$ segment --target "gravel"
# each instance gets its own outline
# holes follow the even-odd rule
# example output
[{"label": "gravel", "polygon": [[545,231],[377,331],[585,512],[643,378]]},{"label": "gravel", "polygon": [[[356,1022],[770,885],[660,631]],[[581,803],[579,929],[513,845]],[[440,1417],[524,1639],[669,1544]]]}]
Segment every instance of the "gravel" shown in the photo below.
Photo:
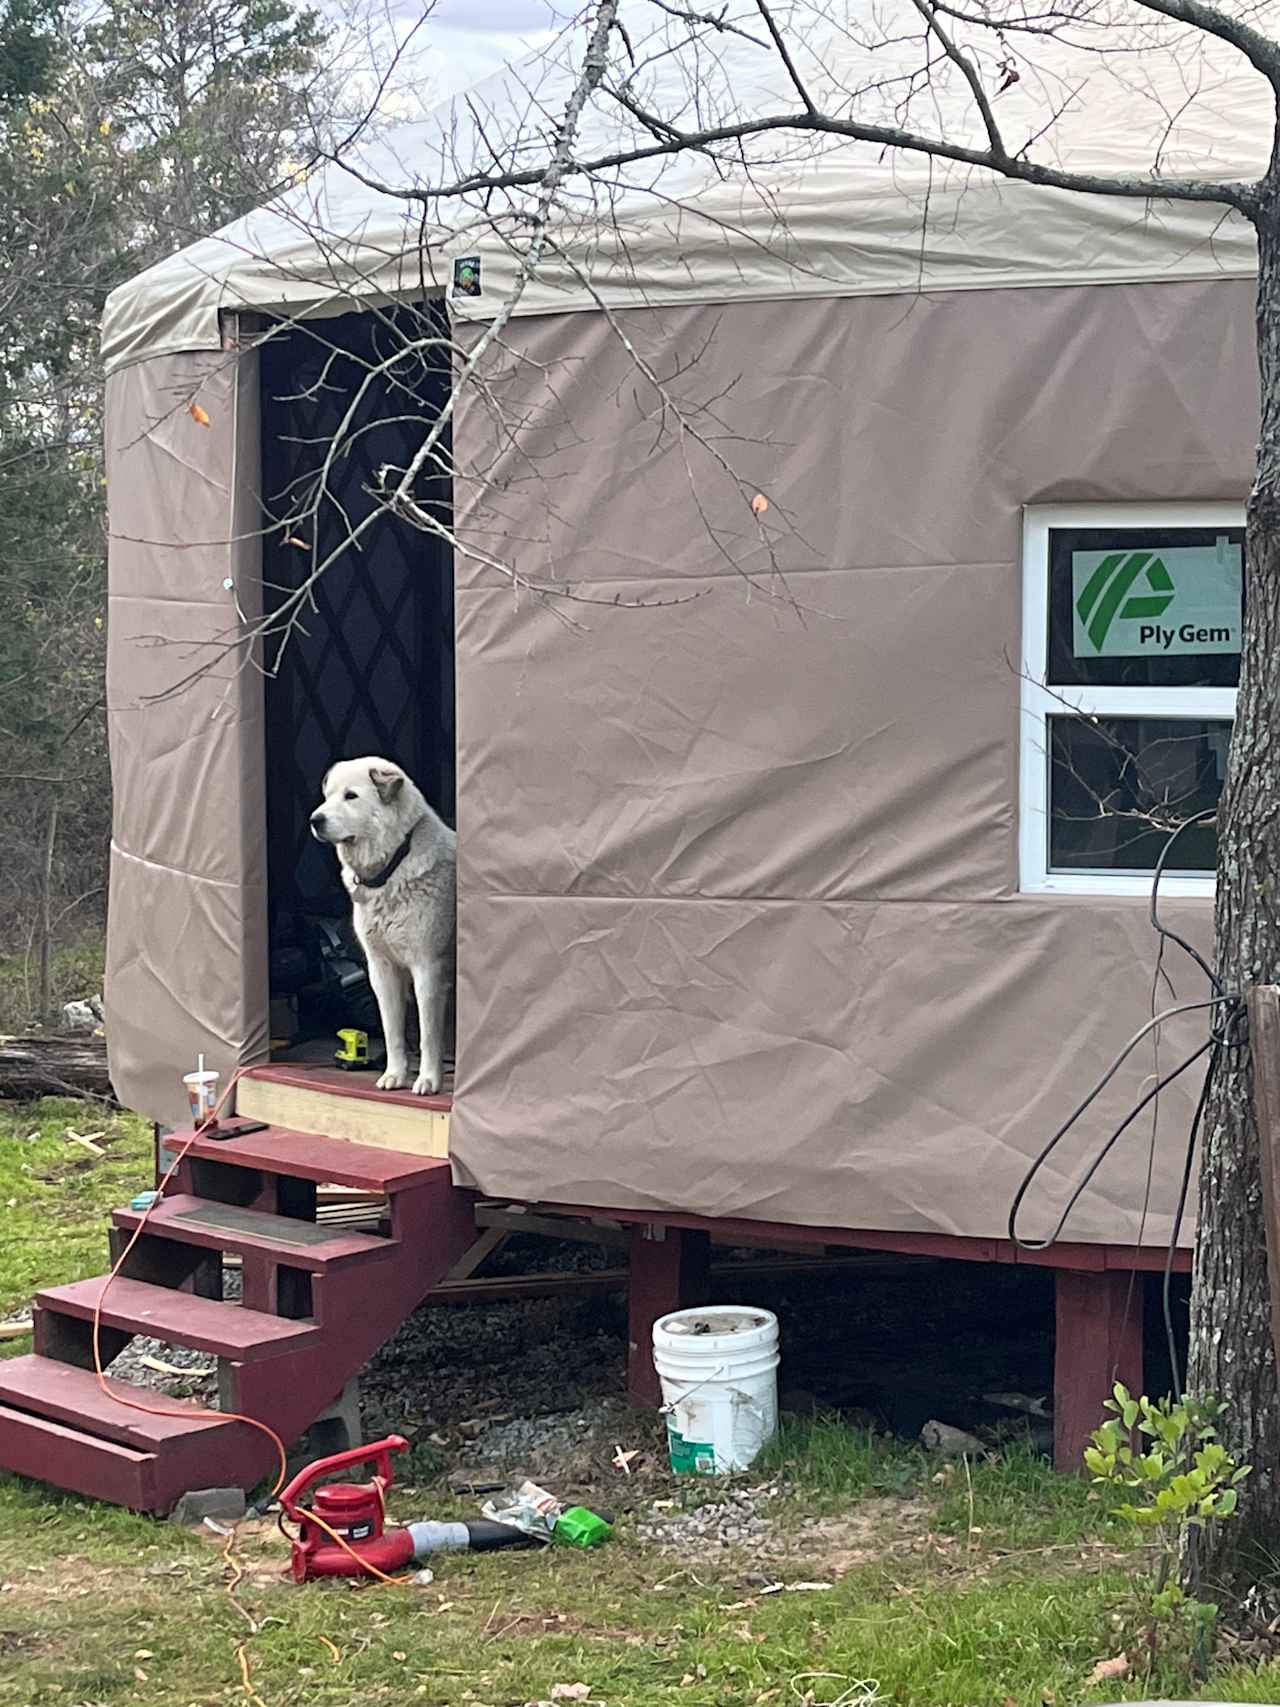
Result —
[{"label": "gravel", "polygon": [[538,1445],[541,1432],[558,1430],[566,1444],[578,1438],[572,1419],[583,1414],[598,1421],[605,1400],[620,1394],[625,1379],[626,1315],[620,1299],[595,1296],[473,1306],[424,1307],[413,1314],[363,1371],[361,1385],[367,1426],[380,1432],[396,1431],[417,1439],[464,1435],[469,1463],[483,1461],[487,1449],[481,1431],[517,1421],[512,1433],[493,1435],[493,1450],[512,1460]]},{"label": "gravel", "polygon": [[[137,1337],[132,1340],[109,1367],[107,1372],[111,1377],[171,1397],[192,1400],[207,1408],[218,1409],[217,1359],[210,1353],[174,1345],[149,1337]],[[242,1271],[237,1267],[223,1267],[223,1296],[228,1303],[238,1301],[242,1295]],[[143,1360],[149,1357],[159,1360],[175,1369],[192,1371],[192,1375],[173,1375],[148,1367]]]},{"label": "gravel", "polygon": [[[166,1343],[149,1337],[136,1337],[106,1370],[112,1378],[177,1398],[194,1400],[206,1407],[218,1408],[216,1360],[208,1353]],[[142,1360],[148,1357],[155,1358],[177,1369],[193,1371],[192,1375],[172,1375],[147,1367]]]},{"label": "gravel", "polygon": [[600,1436],[608,1434],[611,1421],[617,1434],[621,1419],[617,1415],[621,1408],[617,1403],[606,1400],[596,1406],[566,1415],[556,1414],[496,1419],[490,1422],[463,1423],[460,1427],[464,1442],[457,1459],[461,1465],[482,1465],[509,1472],[537,1461],[552,1461],[581,1454],[583,1450],[598,1447]]},{"label": "gravel", "polygon": [[781,1483],[772,1481],[748,1487],[734,1487],[686,1512],[670,1512],[671,1501],[653,1501],[647,1514],[635,1513],[628,1527],[636,1540],[655,1545],[664,1551],[702,1552],[712,1548],[747,1546],[758,1548],[774,1527],[766,1514],[768,1503],[784,1493]]}]

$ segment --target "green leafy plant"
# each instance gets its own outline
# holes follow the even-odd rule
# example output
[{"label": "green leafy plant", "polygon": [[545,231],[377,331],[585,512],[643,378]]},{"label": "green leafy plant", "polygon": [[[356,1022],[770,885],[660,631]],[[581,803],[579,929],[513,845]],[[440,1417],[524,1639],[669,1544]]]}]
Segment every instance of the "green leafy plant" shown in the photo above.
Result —
[{"label": "green leafy plant", "polygon": [[1190,1533],[1210,1523],[1229,1520],[1238,1511],[1239,1489],[1252,1467],[1239,1465],[1217,1438],[1217,1426],[1226,1406],[1214,1396],[1157,1399],[1135,1398],[1119,1383],[1105,1408],[1113,1414],[1093,1433],[1083,1457],[1094,1483],[1124,1495],[1112,1508],[1112,1516],[1150,1534],[1155,1551],[1154,1577],[1138,1608],[1149,1669],[1154,1665],[1158,1646],[1167,1655],[1183,1650],[1202,1676],[1218,1607],[1186,1594],[1175,1571]]}]

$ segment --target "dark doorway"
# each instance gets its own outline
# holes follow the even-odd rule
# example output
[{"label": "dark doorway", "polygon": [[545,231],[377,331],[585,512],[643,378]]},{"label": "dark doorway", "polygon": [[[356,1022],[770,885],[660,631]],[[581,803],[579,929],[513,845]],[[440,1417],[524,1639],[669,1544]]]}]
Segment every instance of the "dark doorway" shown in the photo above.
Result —
[{"label": "dark doorway", "polygon": [[[302,1037],[342,1023],[376,1027],[376,1011],[351,969],[347,901],[332,850],[317,843],[307,829],[325,771],[337,760],[372,753],[402,766],[449,825],[455,822],[453,557],[445,541],[386,514],[378,514],[357,542],[347,545],[317,581],[286,640],[269,643],[265,706],[268,870],[272,996],[291,998]],[[448,338],[447,317],[442,302],[415,307],[382,309],[283,327],[261,347],[262,497],[270,520],[297,515],[320,484],[319,474],[337,434],[342,434],[313,517],[294,526],[273,528],[264,541],[265,602],[272,612],[380,506],[374,488],[380,467],[406,468],[449,394],[448,349],[429,340]],[[448,440],[416,486],[415,499],[443,521],[452,520]],[[343,423],[361,386],[365,388],[350,421]]]}]

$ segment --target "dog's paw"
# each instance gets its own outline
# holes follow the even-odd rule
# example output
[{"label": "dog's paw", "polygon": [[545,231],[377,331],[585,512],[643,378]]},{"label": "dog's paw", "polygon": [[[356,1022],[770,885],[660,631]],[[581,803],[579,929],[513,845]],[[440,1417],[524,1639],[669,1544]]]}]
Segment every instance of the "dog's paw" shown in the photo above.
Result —
[{"label": "dog's paw", "polygon": [[440,1075],[438,1071],[430,1072],[424,1070],[419,1073],[412,1086],[413,1093],[417,1095],[433,1095],[438,1092],[440,1084]]},{"label": "dog's paw", "polygon": [[389,1068],[377,1079],[377,1088],[381,1090],[395,1090],[404,1088],[408,1083],[409,1077],[407,1068],[395,1070]]}]

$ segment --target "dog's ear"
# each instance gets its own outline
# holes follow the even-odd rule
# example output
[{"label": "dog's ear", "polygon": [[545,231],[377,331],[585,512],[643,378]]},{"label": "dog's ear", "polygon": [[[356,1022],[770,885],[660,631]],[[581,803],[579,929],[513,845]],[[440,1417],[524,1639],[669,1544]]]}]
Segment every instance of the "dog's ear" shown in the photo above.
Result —
[{"label": "dog's ear", "polygon": [[329,779],[335,767],[331,767],[325,772],[321,782],[320,789],[322,798],[327,795]]},{"label": "dog's ear", "polygon": [[370,778],[377,790],[383,804],[390,804],[397,798],[403,787],[406,780],[404,773],[398,770],[373,767],[370,772]]}]

